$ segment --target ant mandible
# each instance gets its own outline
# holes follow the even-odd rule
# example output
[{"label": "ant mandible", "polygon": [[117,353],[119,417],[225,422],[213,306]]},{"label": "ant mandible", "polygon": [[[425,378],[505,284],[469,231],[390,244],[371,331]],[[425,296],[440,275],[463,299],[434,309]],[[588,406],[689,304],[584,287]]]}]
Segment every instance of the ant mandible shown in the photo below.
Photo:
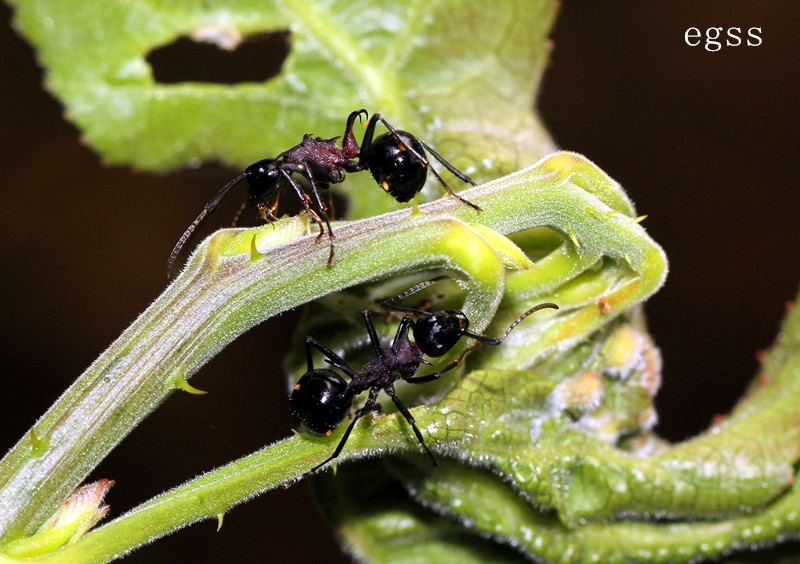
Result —
[{"label": "ant mandible", "polygon": [[[457,178],[471,185],[476,185],[468,176],[454,167],[423,141],[406,131],[395,129],[378,113],[369,118],[360,147],[356,141],[352,128],[356,119],[369,116],[364,108],[351,113],[348,117],[340,149],[336,144],[338,137],[323,139],[306,134],[301,143],[283,152],[273,159],[267,158],[250,165],[243,173],[225,185],[184,232],[171,252],[167,266],[167,273],[170,278],[172,268],[182,248],[196,229],[235,185],[245,180],[248,187],[248,202],[255,207],[263,220],[269,222],[275,219],[274,212],[277,206],[277,194],[289,184],[298,195],[304,208],[320,228],[318,239],[327,231],[330,243],[328,266],[332,265],[334,254],[334,236],[328,216],[328,209],[319,192],[345,180],[345,173],[368,170],[381,188],[402,203],[413,199],[424,186],[428,170],[436,177],[447,193],[479,212],[481,208],[455,193],[429,164],[425,151],[429,153]],[[312,209],[311,199],[293,177],[294,172],[308,179],[317,210]],[[375,127],[379,121],[389,131],[373,139]]]},{"label": "ant mandible", "polygon": [[[381,390],[389,396],[413,430],[420,444],[436,467],[439,463],[426,444],[413,416],[395,393],[394,382],[401,379],[414,384],[430,382],[457,366],[467,353],[481,344],[499,345],[517,325],[529,315],[544,308],[559,309],[555,303],[543,303],[531,308],[514,321],[500,338],[485,337],[468,331],[469,322],[465,314],[458,310],[448,310],[434,313],[390,304],[436,282],[438,278],[417,285],[396,297],[384,300],[381,305],[386,309],[405,312],[390,347],[382,346],[372,321],[373,312],[368,310],[362,313],[376,358],[363,365],[360,372],[353,369],[333,351],[312,337],[306,337],[307,371],[296,384],[290,396],[291,411],[302,428],[315,435],[328,436],[339,426],[351,409],[354,397],[369,389],[369,396],[362,408],[358,409],[333,453],[309,472],[313,472],[339,456],[358,420],[368,413],[381,407],[375,402]],[[466,348],[456,359],[434,374],[415,376],[421,364],[432,364],[422,356],[441,357],[453,348],[462,337],[472,338],[477,342]],[[312,347],[322,352],[328,364],[350,376],[349,384],[338,372],[327,368],[315,369],[312,358]],[[409,340],[409,329],[414,337],[414,341]]]}]

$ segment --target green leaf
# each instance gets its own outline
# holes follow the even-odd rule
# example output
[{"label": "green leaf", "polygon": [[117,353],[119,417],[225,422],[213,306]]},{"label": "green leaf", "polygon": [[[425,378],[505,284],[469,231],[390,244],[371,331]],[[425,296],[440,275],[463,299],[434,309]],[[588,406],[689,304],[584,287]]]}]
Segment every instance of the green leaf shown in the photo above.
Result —
[{"label": "green leaf", "polygon": [[314,490],[323,505],[327,516],[346,536],[350,552],[361,560],[388,562],[416,562],[420,563],[457,561],[464,564],[491,562],[495,563],[522,564],[529,561],[511,548],[490,542],[452,520],[438,516],[416,503],[392,477],[392,466],[382,461],[360,461],[340,468],[335,477],[329,473],[314,480]]},{"label": "green leaf", "polygon": [[[622,345],[636,340],[621,319],[607,337],[600,331],[594,341],[538,364],[535,371],[476,370],[466,374],[430,414],[423,407],[414,412],[418,425],[431,435],[441,426],[466,438],[435,468],[421,455],[340,468],[336,480],[324,476],[316,484],[327,512],[346,537],[350,551],[388,562],[402,562],[417,551],[445,550],[456,534],[465,560],[507,561],[508,555],[486,555],[508,544],[532,560],[551,562],[666,563],[717,559],[737,550],[760,550],[762,558],[732,557],[731,562],[772,561],[764,549],[800,533],[800,492],[793,467],[800,455],[796,413],[800,351],[788,354],[787,348],[797,343],[800,312],[789,312],[765,379],[760,377],[755,406],[745,397],[737,408],[738,416],[718,425],[696,439],[679,445],[651,444],[643,451],[629,449],[633,444],[591,433],[596,427],[580,425],[584,419],[578,405],[563,404],[563,375],[585,370],[603,372],[606,388],[625,383],[628,395],[652,379],[647,364],[619,362]],[[477,547],[473,544],[476,537],[489,539]],[[606,407],[585,408],[586,415]],[[619,369],[627,364],[633,369],[626,374]],[[792,548],[775,553],[792,555]],[[409,495],[397,493],[402,485]]]},{"label": "green leaf", "polygon": [[[327,2],[250,0],[179,2],[148,0],[100,3],[84,0],[12,0],[18,29],[37,49],[49,89],[65,104],[68,117],[83,131],[83,139],[111,164],[131,164],[143,170],[163,170],[215,159],[241,167],[267,156],[274,156],[300,142],[303,132],[326,137],[341,136],[348,113],[361,107],[382,114],[396,126],[416,133],[479,180],[494,178],[533,162],[554,148],[531,108],[548,53],[546,38],[558,8],[553,0],[539,0],[521,5],[514,0],[489,3],[478,0],[430,0],[407,2],[335,0]],[[240,37],[289,30],[291,49],[279,75],[264,81],[229,85],[195,82],[158,84],[146,59],[149,52],[184,37],[227,43]],[[358,191],[373,195],[365,200],[379,206],[350,210],[355,217],[397,208],[390,198],[378,197],[372,180],[355,180],[359,188],[348,188],[358,207],[363,203]]]}]

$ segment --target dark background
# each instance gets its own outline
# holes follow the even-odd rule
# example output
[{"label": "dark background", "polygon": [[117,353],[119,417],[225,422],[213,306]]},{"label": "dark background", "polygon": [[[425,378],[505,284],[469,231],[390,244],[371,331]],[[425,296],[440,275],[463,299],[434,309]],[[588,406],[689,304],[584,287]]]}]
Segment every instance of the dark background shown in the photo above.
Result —
[{"label": "dark background", "polygon": [[[800,241],[795,228],[800,207],[796,153],[800,136],[798,23],[800,7],[796,2],[705,1],[692,3],[621,1],[611,3],[565,2],[554,32],[555,47],[538,104],[557,142],[564,148],[583,153],[623,184],[647,218],[643,224],[668,253],[671,270],[666,286],[647,304],[649,323],[664,356],[664,385],[657,399],[661,433],[674,441],[703,431],[714,414],[728,412],[758,369],[755,352],[768,346],[775,335],[787,301],[794,298],[800,279]],[[159,177],[101,165],[96,155],[79,143],[79,131],[62,119],[60,105],[41,89],[41,75],[29,47],[6,25],[0,26],[0,158],[2,195],[0,219],[0,452],[12,445],[80,373],[156,298],[165,286],[164,263],[177,237],[215,191],[236,172],[213,167]],[[210,394],[201,396],[176,393],[102,463],[96,475],[118,481],[108,498],[114,515],[188,478],[286,436],[292,428],[277,351],[287,348],[289,333],[279,325],[295,318],[290,314],[243,335],[190,381]],[[219,534],[211,521],[197,524],[132,555],[130,562],[222,561],[329,562],[335,546],[302,485],[271,492],[230,512]],[[725,47],[715,53],[683,43],[686,28],[761,27],[762,46]],[[0,4],[0,21],[10,21],[9,8]]]}]

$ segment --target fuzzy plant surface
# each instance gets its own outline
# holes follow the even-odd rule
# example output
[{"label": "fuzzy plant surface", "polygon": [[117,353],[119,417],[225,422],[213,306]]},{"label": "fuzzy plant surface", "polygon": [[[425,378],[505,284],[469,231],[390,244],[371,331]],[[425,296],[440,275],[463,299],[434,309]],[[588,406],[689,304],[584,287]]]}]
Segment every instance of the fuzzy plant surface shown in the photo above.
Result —
[{"label": "fuzzy plant surface", "polygon": [[[548,53],[546,38],[558,8],[555,1],[367,1],[91,2],[87,0],[13,0],[18,30],[36,47],[49,89],[64,103],[67,115],[107,162],[160,171],[215,158],[241,166],[292,147],[309,131],[326,138],[342,133],[344,116],[361,106],[422,137],[481,185],[461,193],[484,210],[479,212],[452,198],[435,199],[439,187],[430,182],[418,211],[395,203],[365,174],[350,174],[340,190],[350,198],[349,220],[335,223],[337,256],[329,267],[327,240],[317,238],[304,214],[252,229],[223,229],[201,243],[175,281],[75,382],[0,461],[0,562],[108,562],[197,520],[222,518],[234,505],[282,485],[309,478],[348,551],[364,561],[422,562],[460,559],[465,562],[694,562],[756,550],[799,535],[800,497],[794,482],[800,447],[796,409],[800,387],[800,312],[791,310],[758,378],[733,412],[695,439],[671,446],[654,435],[653,399],[660,382],[661,357],[644,324],[640,305],[664,283],[668,265],[662,249],[648,236],[623,188],[585,157],[555,149],[531,107]],[[560,309],[539,311],[519,325],[500,346],[481,346],[445,377],[423,386],[397,387],[440,465],[432,467],[403,416],[388,409],[358,422],[333,472],[307,473],[330,455],[344,429],[325,437],[286,433],[288,438],[201,475],[105,522],[102,501],[110,480],[80,487],[89,472],[172,393],[195,392],[188,379],[237,336],[267,319],[312,300],[285,365],[290,385],[305,371],[304,336],[316,335],[355,367],[369,359],[361,311],[441,272],[452,278],[416,296],[434,309],[462,309],[476,332],[494,337],[537,302],[556,302]],[[289,31],[291,50],[279,74],[265,82],[236,84],[157,84],[146,58],[150,51],[184,36],[233,49],[250,35]],[[386,315],[377,330],[388,341],[399,319]]]}]

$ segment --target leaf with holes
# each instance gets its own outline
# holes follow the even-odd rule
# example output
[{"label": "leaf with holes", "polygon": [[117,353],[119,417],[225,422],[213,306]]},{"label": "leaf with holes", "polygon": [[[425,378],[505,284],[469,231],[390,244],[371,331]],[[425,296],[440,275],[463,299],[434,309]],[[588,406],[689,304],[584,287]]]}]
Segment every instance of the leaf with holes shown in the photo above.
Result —
[{"label": "leaf with holes", "polygon": [[[217,159],[242,167],[262,157],[275,155],[297,143],[304,132],[326,137],[341,135],[348,112],[362,107],[383,114],[400,128],[416,132],[447,155],[461,157],[456,166],[470,169],[477,180],[495,177],[534,161],[553,148],[532,110],[534,95],[549,51],[545,40],[557,10],[554,0],[522,3],[512,0],[489,4],[483,1],[430,0],[409,2],[335,0],[326,2],[250,0],[184,3],[137,0],[99,3],[82,0],[10,0],[16,11],[16,27],[37,49],[49,89],[66,105],[68,117],[82,130],[84,140],[112,164],[130,164],[145,170],[162,170]],[[148,54],[187,38],[230,50],[270,33],[279,53],[266,50],[250,64],[253,80],[230,84],[210,82],[200,70],[196,79],[173,83],[157,82]],[[289,51],[277,75],[265,80],[265,69],[278,66],[287,46]],[[212,64],[200,59],[198,69]]]}]

